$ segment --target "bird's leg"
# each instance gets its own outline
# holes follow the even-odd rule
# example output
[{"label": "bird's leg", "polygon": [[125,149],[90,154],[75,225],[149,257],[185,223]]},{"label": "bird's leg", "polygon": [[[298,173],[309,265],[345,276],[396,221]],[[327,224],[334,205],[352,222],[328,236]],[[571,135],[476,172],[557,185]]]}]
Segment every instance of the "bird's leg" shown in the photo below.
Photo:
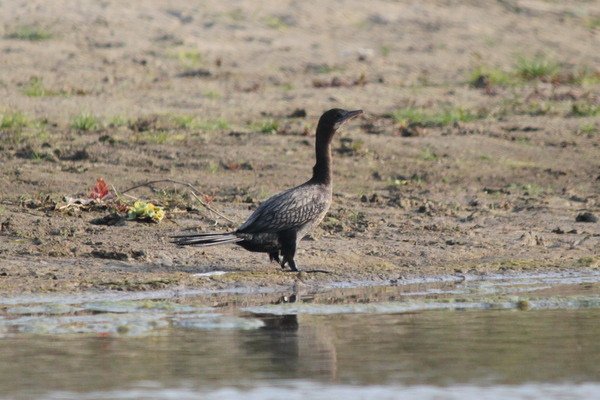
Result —
[{"label": "bird's leg", "polygon": [[285,267],[286,260],[279,255],[279,251],[269,252],[269,258],[271,262],[275,261],[276,262],[280,265],[283,270]]},{"label": "bird's leg", "polygon": [[275,261],[279,264],[281,264],[281,259],[279,255],[279,251],[274,251],[276,252],[270,252],[269,255],[269,259],[271,262]]},{"label": "bird's leg", "polygon": [[299,271],[293,258],[284,255],[281,262],[282,270],[283,268],[284,270],[286,262],[289,267],[290,267],[290,271],[294,272],[298,272]]},{"label": "bird's leg", "polygon": [[279,240],[281,244],[281,251],[283,258],[281,263],[282,269],[286,263],[289,265],[291,271],[298,271],[294,258],[295,253],[296,249],[296,238],[297,236],[295,231],[286,231],[288,232],[280,233]]},{"label": "bird's leg", "polygon": [[300,271],[297,268],[295,261],[294,262],[293,258],[292,258],[288,260],[288,264],[290,268],[291,271]]}]

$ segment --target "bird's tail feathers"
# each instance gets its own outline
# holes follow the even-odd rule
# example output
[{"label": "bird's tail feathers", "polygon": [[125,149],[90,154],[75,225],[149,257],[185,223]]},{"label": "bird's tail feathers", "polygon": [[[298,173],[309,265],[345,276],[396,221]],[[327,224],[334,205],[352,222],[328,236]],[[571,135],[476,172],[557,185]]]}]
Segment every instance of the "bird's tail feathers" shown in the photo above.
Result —
[{"label": "bird's tail feathers", "polygon": [[191,245],[203,247],[223,244],[230,243],[236,243],[241,241],[244,239],[237,237],[234,233],[228,232],[230,233],[204,233],[172,236],[175,244],[182,246]]}]

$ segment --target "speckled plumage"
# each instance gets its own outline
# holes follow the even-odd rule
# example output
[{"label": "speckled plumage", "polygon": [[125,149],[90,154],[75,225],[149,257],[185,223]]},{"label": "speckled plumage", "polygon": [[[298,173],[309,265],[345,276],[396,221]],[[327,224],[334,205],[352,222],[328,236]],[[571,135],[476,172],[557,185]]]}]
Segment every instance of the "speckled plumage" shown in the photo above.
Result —
[{"label": "speckled plumage", "polygon": [[331,155],[330,144],[335,131],[345,121],[363,112],[359,111],[349,111],[333,109],[324,113],[319,120],[316,137],[316,162],[311,179],[303,184],[275,195],[263,202],[237,230],[227,233],[206,233],[177,236],[175,243],[182,245],[208,246],[229,243],[234,243],[250,251],[268,253],[271,260],[275,260],[283,267],[287,264],[293,272],[297,270],[294,257],[298,243],[303,237],[321,222],[330,207],[332,199],[331,176]]},{"label": "speckled plumage", "polygon": [[307,182],[297,187],[285,191],[273,196],[261,204],[248,219],[246,222],[237,229],[237,233],[274,233],[288,229],[295,229],[299,230],[314,221],[320,217],[319,223],[331,204],[331,186],[318,183]]}]

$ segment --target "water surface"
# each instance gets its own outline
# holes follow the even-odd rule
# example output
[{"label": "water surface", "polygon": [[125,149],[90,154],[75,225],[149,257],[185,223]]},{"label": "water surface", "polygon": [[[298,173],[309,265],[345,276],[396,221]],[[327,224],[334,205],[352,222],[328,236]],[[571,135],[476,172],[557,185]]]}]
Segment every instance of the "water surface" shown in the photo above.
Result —
[{"label": "water surface", "polygon": [[0,318],[0,395],[6,398],[87,399],[120,398],[284,398],[415,398],[436,399],[557,398],[591,398],[600,396],[600,290],[597,275],[563,277],[530,277],[525,280],[498,280],[330,290],[317,293],[264,296],[254,301],[245,295],[211,307],[216,301],[205,296],[157,299],[69,301],[17,304],[7,299]]}]

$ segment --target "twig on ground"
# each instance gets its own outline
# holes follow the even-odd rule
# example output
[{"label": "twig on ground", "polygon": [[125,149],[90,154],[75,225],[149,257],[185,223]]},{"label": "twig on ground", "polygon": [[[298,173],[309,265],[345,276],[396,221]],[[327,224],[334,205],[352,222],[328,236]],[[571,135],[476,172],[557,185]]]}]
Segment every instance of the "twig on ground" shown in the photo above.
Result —
[{"label": "twig on ground", "polygon": [[125,194],[125,193],[138,188],[143,187],[150,187],[154,184],[167,182],[182,185],[188,187],[193,197],[204,207],[218,216],[232,223],[236,222],[232,220],[213,208],[208,204],[200,198],[198,197],[196,193],[201,193],[197,188],[190,183],[171,179],[166,178],[168,179],[164,179],[149,181],[133,186],[122,191],[121,194]]},{"label": "twig on ground", "polygon": [[139,198],[135,196],[127,194],[124,194],[124,192],[120,193],[117,190],[114,185],[111,185],[111,187],[113,191],[114,192],[116,197],[119,198],[120,195],[122,195],[131,199],[135,200],[139,200]]}]

